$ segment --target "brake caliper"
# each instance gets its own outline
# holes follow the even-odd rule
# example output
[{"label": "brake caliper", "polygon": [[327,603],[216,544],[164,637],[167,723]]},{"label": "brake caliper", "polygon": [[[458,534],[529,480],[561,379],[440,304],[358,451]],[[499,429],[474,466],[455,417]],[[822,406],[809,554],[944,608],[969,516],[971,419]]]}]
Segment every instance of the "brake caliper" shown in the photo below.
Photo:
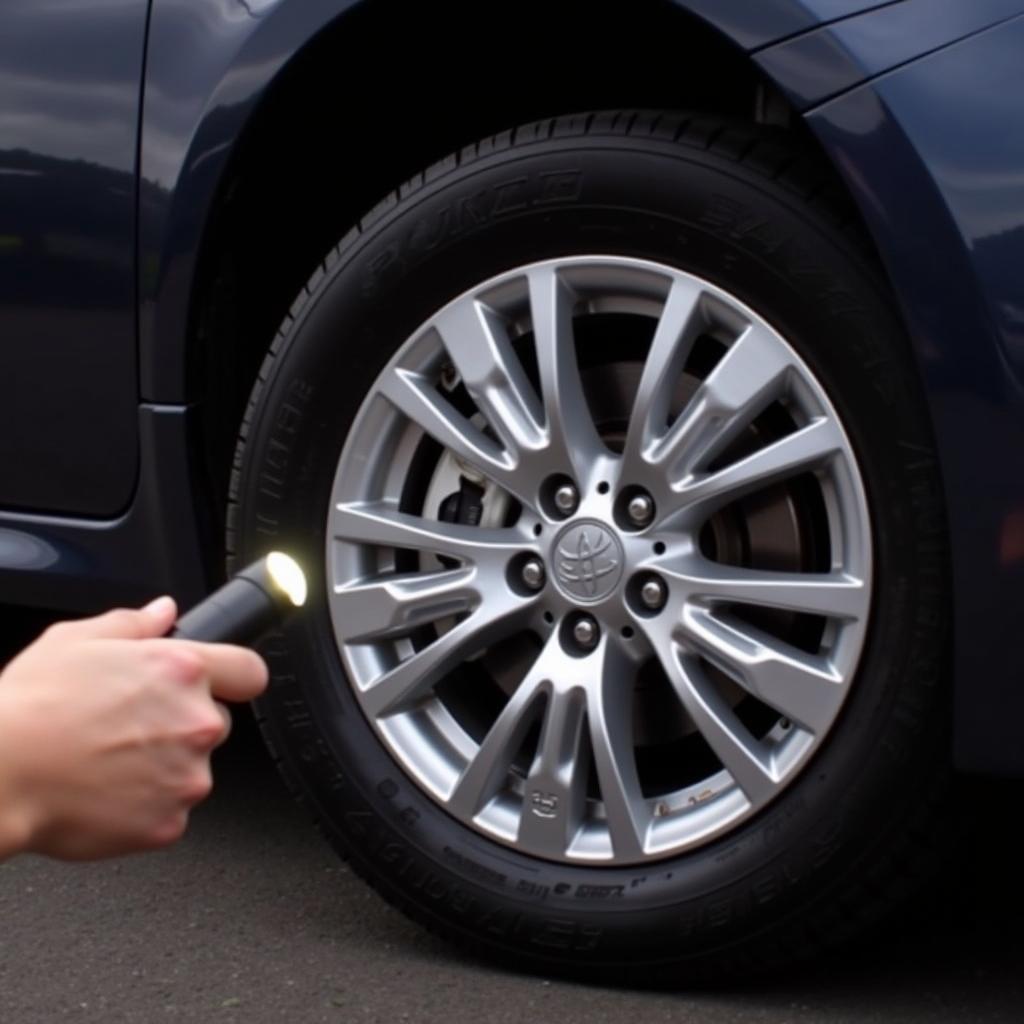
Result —
[{"label": "brake caliper", "polygon": [[460,476],[460,489],[446,496],[439,506],[438,517],[440,521],[475,526],[479,526],[483,513],[484,488],[463,476]]}]

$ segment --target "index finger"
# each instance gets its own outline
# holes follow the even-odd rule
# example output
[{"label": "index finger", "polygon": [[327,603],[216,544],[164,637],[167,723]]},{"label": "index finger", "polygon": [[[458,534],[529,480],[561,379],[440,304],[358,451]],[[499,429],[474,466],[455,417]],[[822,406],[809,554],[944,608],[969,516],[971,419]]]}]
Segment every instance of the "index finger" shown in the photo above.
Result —
[{"label": "index finger", "polygon": [[266,687],[268,679],[268,669],[262,658],[250,649],[234,645],[183,640],[169,640],[170,643],[185,645],[203,660],[212,696],[217,699],[232,702],[243,702],[251,700],[260,695]]}]

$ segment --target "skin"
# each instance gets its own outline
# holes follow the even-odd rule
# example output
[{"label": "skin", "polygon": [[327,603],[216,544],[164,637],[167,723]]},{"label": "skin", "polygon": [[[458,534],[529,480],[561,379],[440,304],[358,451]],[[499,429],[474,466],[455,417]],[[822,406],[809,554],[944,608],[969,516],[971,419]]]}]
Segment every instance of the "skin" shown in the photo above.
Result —
[{"label": "skin", "polygon": [[254,652],[239,647],[164,638],[177,617],[173,599],[161,598],[141,610],[118,610],[93,618],[53,625],[0,672],[0,859],[21,852],[33,852],[67,860],[88,860],[165,847],[184,835],[190,810],[211,792],[210,754],[228,735],[231,719],[221,701],[249,701],[266,688],[267,668]]}]

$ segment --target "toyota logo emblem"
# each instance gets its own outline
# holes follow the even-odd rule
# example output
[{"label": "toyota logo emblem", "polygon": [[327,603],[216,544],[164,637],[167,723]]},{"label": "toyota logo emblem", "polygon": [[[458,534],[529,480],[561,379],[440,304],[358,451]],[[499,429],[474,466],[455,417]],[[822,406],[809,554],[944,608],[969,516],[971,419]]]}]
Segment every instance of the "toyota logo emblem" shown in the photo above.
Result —
[{"label": "toyota logo emblem", "polygon": [[600,601],[613,591],[622,576],[623,552],[619,541],[609,529],[594,520],[575,523],[562,532],[556,540],[555,576],[560,588],[573,599],[588,602]]}]

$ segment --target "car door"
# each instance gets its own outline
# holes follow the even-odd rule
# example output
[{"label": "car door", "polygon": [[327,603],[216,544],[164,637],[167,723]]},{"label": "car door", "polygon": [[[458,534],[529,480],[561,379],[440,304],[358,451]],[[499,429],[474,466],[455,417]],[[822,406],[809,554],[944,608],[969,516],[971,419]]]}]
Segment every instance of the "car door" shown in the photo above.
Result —
[{"label": "car door", "polygon": [[110,517],[128,505],[134,486],[138,462],[135,288],[135,228],[137,131],[148,0],[5,0],[0,11],[0,509]]}]

